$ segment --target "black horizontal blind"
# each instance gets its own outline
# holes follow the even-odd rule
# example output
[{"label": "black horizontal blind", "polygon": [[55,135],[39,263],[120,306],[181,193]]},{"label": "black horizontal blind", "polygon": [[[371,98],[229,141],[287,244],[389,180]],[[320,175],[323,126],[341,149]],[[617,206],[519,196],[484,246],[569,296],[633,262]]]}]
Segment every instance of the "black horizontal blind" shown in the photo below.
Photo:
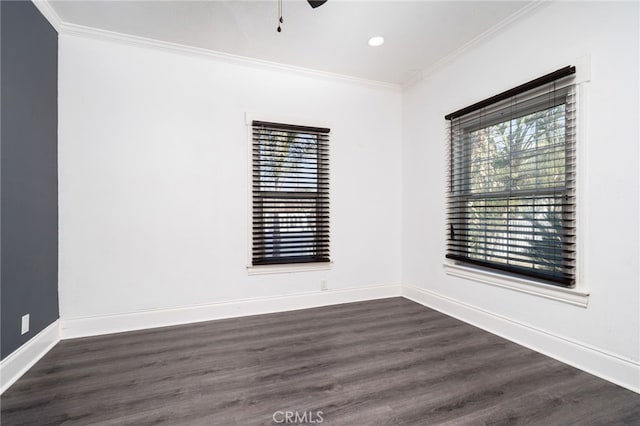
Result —
[{"label": "black horizontal blind", "polygon": [[256,121],[252,122],[252,265],[319,262],[329,262],[329,129]]},{"label": "black horizontal blind", "polygon": [[576,163],[575,149],[576,119],[575,90],[571,83],[571,72],[559,78],[460,115],[450,117],[449,164],[447,226],[447,258],[462,262],[534,278],[553,284],[571,287],[575,284],[576,242]]}]

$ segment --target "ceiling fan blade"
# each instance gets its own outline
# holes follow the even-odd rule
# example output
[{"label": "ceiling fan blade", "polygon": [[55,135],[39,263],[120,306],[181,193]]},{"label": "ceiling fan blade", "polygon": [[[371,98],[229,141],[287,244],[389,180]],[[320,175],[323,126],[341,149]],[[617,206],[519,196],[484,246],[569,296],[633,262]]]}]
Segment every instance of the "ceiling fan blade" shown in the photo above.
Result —
[{"label": "ceiling fan blade", "polygon": [[312,8],[316,8],[324,4],[328,0],[307,0],[310,5]]}]

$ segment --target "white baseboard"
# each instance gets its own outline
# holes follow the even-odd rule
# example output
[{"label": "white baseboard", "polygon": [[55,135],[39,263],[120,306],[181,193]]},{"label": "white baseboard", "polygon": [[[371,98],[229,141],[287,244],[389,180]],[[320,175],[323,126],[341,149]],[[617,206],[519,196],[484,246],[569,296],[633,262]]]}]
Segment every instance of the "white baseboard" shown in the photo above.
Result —
[{"label": "white baseboard", "polygon": [[319,291],[282,296],[237,300],[219,303],[120,314],[78,318],[62,318],[60,330],[61,338],[66,339],[99,335],[168,326],[228,318],[287,311],[345,303],[392,297],[400,297],[402,293],[400,284],[380,285],[340,290]]},{"label": "white baseboard", "polygon": [[59,320],[56,320],[23,345],[0,362],[0,394],[2,394],[60,341],[59,324]]},{"label": "white baseboard", "polygon": [[8,388],[62,339],[92,336],[219,319],[287,311],[345,303],[401,296],[473,325],[633,391],[640,394],[640,363],[604,351],[478,308],[428,290],[409,285],[391,284],[330,291],[321,291],[282,296],[238,300],[212,304],[130,313],[82,318],[60,319],[50,325],[0,363],[0,394]]},{"label": "white baseboard", "polygon": [[403,285],[403,292],[404,297],[480,328],[531,349],[640,394],[640,363],[589,346],[481,309],[462,302],[425,289],[409,285]]}]

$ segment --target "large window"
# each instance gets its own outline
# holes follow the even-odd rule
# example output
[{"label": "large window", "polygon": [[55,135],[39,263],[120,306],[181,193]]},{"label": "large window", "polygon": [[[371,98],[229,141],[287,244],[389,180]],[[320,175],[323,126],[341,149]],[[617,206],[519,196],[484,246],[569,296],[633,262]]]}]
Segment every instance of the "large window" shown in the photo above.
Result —
[{"label": "large window", "polygon": [[252,265],[258,265],[321,262],[329,262],[329,129],[253,121],[252,126]]},{"label": "large window", "polygon": [[448,204],[448,237],[446,257],[455,261],[537,279],[553,284],[570,287],[575,285],[576,224],[575,211],[576,194],[575,133],[575,95],[571,81],[576,68],[568,67],[446,116],[450,121],[450,142]]}]

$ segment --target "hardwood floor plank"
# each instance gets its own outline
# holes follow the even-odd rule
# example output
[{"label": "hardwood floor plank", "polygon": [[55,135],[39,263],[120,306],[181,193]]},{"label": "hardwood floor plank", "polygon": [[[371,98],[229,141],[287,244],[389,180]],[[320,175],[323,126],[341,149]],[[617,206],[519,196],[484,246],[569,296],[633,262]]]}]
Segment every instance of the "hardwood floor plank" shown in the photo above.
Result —
[{"label": "hardwood floor plank", "polygon": [[640,395],[626,390],[496,336],[402,298],[395,298],[231,319],[62,341],[2,396],[0,418],[3,425],[136,425],[157,424],[180,425],[272,425],[274,412],[298,411],[309,416],[322,412],[323,424],[335,425],[512,424],[536,424],[555,425],[640,424]]}]

